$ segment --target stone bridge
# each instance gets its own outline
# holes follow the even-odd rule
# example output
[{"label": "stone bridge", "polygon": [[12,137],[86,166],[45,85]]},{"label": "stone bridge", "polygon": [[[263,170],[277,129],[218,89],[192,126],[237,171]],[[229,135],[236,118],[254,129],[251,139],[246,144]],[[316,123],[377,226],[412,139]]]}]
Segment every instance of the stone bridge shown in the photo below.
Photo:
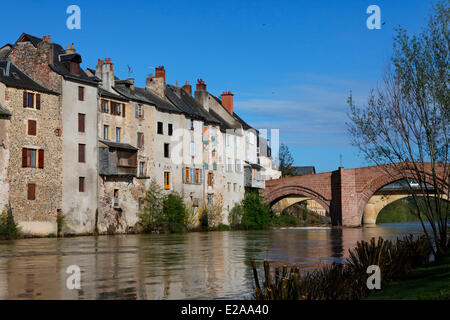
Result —
[{"label": "stone bridge", "polygon": [[[330,214],[333,225],[354,226],[361,226],[364,217],[364,223],[375,223],[376,217],[383,207],[393,201],[407,196],[407,194],[398,194],[388,197],[379,193],[383,187],[406,178],[387,166],[372,166],[367,167],[348,169],[341,167],[336,171],[277,179],[266,181],[266,187],[264,191],[265,200],[272,206],[285,198],[311,199],[318,203]],[[436,186],[448,196],[449,176],[444,177],[444,166],[437,166],[438,181]],[[426,183],[433,185],[431,173],[431,165],[427,163],[423,169]],[[414,179],[413,171],[405,170],[407,178]]]}]

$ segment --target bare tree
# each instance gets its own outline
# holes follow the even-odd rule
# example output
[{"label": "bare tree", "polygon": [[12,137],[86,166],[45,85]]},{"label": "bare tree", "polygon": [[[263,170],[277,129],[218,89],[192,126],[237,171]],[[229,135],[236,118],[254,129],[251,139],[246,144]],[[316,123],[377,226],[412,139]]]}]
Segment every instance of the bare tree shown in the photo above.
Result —
[{"label": "bare tree", "polygon": [[[449,35],[450,1],[445,0],[434,6],[427,26],[420,35],[409,36],[404,29],[399,28],[394,39],[394,51],[391,63],[386,68],[381,85],[370,93],[367,105],[363,108],[356,107],[351,94],[348,100],[350,110],[348,126],[353,145],[359,148],[368,160],[382,167],[388,175],[416,180],[420,188],[414,188],[408,183],[416,208],[416,213],[430,242],[435,245],[434,253],[437,258],[443,255],[449,248],[448,224],[449,214],[449,137],[450,115],[449,84]],[[425,221],[429,222],[431,232],[426,229]],[[423,217],[420,211],[425,212]]]}]

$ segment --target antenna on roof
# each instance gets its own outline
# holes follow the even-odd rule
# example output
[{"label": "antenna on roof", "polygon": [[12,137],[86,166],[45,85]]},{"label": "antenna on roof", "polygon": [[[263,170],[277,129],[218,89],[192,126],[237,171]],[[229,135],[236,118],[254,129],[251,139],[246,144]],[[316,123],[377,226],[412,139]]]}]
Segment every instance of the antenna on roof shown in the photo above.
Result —
[{"label": "antenna on roof", "polygon": [[134,73],[130,65],[127,65],[128,71],[128,78],[130,78],[133,73],[134,75]]}]

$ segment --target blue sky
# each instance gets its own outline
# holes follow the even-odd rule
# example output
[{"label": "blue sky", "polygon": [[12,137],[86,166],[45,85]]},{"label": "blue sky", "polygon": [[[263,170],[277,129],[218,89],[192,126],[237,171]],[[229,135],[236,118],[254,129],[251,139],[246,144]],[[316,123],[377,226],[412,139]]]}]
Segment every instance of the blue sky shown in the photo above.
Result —
[{"label": "blue sky", "polygon": [[[357,104],[364,104],[371,87],[376,87],[384,67],[391,57],[394,28],[400,25],[411,32],[418,32],[425,25],[431,2],[426,0],[392,1],[371,0],[311,1],[138,1],[33,1],[8,2],[7,12],[0,21],[2,43],[14,43],[23,31],[38,36],[50,34],[53,41],[65,46],[74,43],[75,49],[82,55],[84,68],[95,67],[98,58],[112,58],[118,78],[128,78],[128,64],[132,69],[137,85],[144,86],[146,75],[154,72],[153,66],[165,65],[167,82],[181,85],[188,80],[193,86],[199,77],[206,82],[209,91],[217,95],[228,89],[235,94],[235,111],[255,128],[280,128],[280,141],[288,144],[297,165],[315,165],[318,172],[334,170],[340,165],[340,154],[344,167],[359,167],[367,164],[351,145],[346,131],[347,111],[346,100],[351,89]],[[81,30],[66,29],[66,9],[71,3],[81,7]],[[366,8],[373,3],[381,8],[381,20],[385,23],[380,30],[368,30]]]}]

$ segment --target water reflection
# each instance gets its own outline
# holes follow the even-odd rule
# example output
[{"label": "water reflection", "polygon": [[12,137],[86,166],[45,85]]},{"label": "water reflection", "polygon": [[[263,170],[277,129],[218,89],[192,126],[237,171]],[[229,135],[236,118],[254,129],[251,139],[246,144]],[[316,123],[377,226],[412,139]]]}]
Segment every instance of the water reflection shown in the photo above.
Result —
[{"label": "water reflection", "polygon": [[[421,229],[419,223],[405,223],[403,224],[386,224],[368,228],[340,229],[286,229],[246,232],[242,231],[180,234],[172,235],[138,235],[66,238],[62,239],[29,239],[0,242],[0,299],[203,299],[218,298],[233,299],[250,298],[253,286],[252,272],[250,266],[252,260],[262,261],[266,259],[271,261],[283,263],[296,263],[308,266],[323,262],[338,261],[347,258],[349,250],[360,240],[381,236],[387,239],[394,239],[405,234],[421,234]],[[71,265],[79,265],[82,271],[81,290],[69,290],[66,286],[67,277],[66,270]]]}]

